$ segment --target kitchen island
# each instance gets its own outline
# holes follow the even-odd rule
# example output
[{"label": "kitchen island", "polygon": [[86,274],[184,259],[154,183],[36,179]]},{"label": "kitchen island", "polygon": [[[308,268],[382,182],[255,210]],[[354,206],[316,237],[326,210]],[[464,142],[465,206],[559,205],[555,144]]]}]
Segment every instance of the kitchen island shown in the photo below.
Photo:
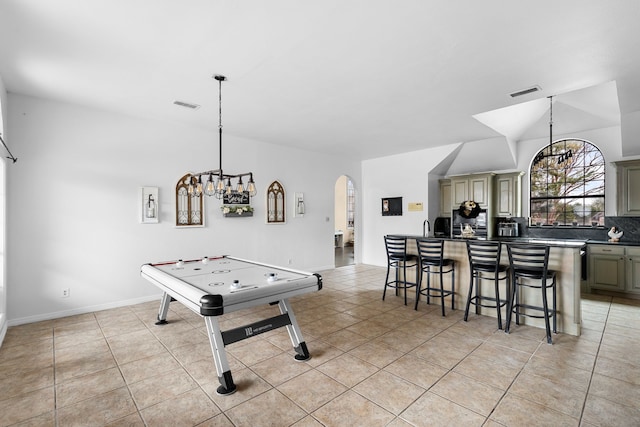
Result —
[{"label": "kitchen island", "polygon": [[[557,271],[557,324],[558,332],[578,336],[581,332],[581,305],[582,269],[583,257],[587,241],[579,240],[545,239],[513,238],[506,239],[491,238],[483,240],[493,240],[503,243],[501,261],[505,265],[509,264],[506,244],[511,243],[532,243],[550,246],[549,269]],[[445,241],[445,257],[455,260],[456,264],[455,303],[455,310],[464,310],[468,295],[471,278],[465,238],[438,238]],[[527,304],[542,306],[540,290],[520,287],[521,295]],[[399,235],[407,238],[407,249],[409,253],[417,254],[416,239],[423,236],[411,235]],[[544,320],[540,319],[521,316],[521,323],[544,329]],[[482,288],[482,294],[488,296],[494,296],[492,283],[484,280]],[[496,310],[492,308],[479,307],[481,315],[496,317]],[[445,287],[449,286],[450,279],[445,277]],[[517,333],[517,326],[512,326],[511,333]],[[470,311],[470,317],[474,312],[473,305]],[[409,281],[414,281],[415,277],[408,277]],[[422,306],[427,302],[421,302],[418,309]],[[501,283],[501,290],[505,285]],[[505,312],[502,318],[506,319]],[[505,297],[501,292],[501,298]]]}]

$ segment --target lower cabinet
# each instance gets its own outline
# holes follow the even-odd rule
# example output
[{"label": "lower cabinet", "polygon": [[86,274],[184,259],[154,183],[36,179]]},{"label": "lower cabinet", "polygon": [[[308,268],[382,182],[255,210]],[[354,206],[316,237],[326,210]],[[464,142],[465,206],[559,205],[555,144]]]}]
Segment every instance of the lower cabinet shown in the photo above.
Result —
[{"label": "lower cabinet", "polygon": [[627,279],[627,283],[626,290],[629,292],[640,293],[640,247],[627,247],[626,250]]},{"label": "lower cabinet", "polygon": [[602,245],[588,245],[589,255],[588,261],[589,269],[589,287],[593,289],[607,290],[619,292],[640,293],[640,247],[632,246]]}]

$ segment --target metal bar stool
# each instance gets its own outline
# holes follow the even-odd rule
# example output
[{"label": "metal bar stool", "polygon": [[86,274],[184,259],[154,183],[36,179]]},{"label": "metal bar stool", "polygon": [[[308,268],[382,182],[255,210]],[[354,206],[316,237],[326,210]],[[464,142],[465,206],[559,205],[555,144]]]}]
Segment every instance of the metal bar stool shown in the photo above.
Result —
[{"label": "metal bar stool", "polygon": [[[415,311],[417,310],[420,294],[427,296],[427,303],[430,304],[430,297],[439,297],[441,300],[442,316],[445,316],[445,304],[444,297],[451,295],[451,309],[454,310],[455,288],[455,261],[444,257],[444,240],[421,238],[416,239],[418,250],[420,265],[420,274],[416,291]],[[451,289],[445,290],[443,284],[443,274],[451,273]],[[439,287],[431,286],[431,275],[436,273],[439,277]],[[427,283],[426,288],[422,286],[424,274],[427,274]]]},{"label": "metal bar stool", "polygon": [[[385,299],[387,287],[395,288],[397,296],[399,289],[404,289],[404,295],[405,305],[407,305],[407,289],[417,286],[417,283],[407,282],[407,268],[416,268],[415,274],[417,279],[419,277],[418,264],[419,266],[417,255],[407,254],[406,249],[406,237],[396,236],[384,236],[387,255],[387,271],[382,299]],[[395,268],[395,273],[394,280],[389,281],[389,277],[391,268]],[[401,280],[400,276],[400,269],[403,273]]]},{"label": "metal bar stool", "polygon": [[[467,240],[466,243],[470,269],[470,280],[468,297],[465,310],[464,321],[467,321],[470,307],[471,304],[475,305],[476,314],[480,314],[479,311],[480,307],[495,308],[497,313],[498,328],[502,330],[502,322],[501,307],[508,307],[510,293],[507,272],[510,266],[500,264],[501,251],[502,245],[500,242],[490,241],[475,241]],[[482,295],[481,288],[481,282],[484,280],[493,280],[494,284],[494,296],[488,296]],[[505,300],[500,298],[499,282],[505,280],[506,296]]]},{"label": "metal bar stool", "polygon": [[[552,345],[551,327],[549,319],[551,316],[553,323],[553,332],[557,334],[557,319],[556,272],[548,269],[549,251],[549,246],[536,244],[507,244],[511,273],[511,283],[512,289],[505,332],[509,333],[512,312],[516,314],[516,324],[519,324],[520,315],[536,318],[543,318],[545,323],[547,342]],[[542,302],[542,307],[523,304],[520,300],[518,287],[527,287],[541,290]],[[549,308],[547,292],[550,288],[552,292],[552,307]],[[533,315],[530,310],[541,311],[543,315]]]}]

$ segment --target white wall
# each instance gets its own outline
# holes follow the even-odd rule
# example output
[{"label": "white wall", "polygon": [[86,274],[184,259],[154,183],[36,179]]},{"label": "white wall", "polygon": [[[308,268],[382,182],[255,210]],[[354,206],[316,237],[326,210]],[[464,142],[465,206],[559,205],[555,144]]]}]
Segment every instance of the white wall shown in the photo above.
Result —
[{"label": "white wall", "polygon": [[[438,169],[438,165],[458,146],[453,145],[365,161],[362,166],[363,188],[363,212],[365,225],[362,263],[382,266],[386,265],[383,236],[387,234],[399,234],[420,235],[422,231],[422,224],[428,213],[438,212],[437,207],[425,206],[425,212],[410,212],[406,211],[408,202],[426,201],[430,204],[439,203],[439,199],[432,194],[438,187],[437,181],[438,175],[427,176],[432,169]],[[557,135],[555,139],[569,137],[582,138],[596,145],[602,152],[607,163],[605,187],[606,195],[606,215],[616,215],[616,169],[610,162],[623,160],[620,126],[601,129],[585,131],[570,135]],[[528,172],[532,160],[536,153],[548,143],[548,139],[541,139],[521,141],[516,144],[517,170]],[[473,172],[501,172],[505,164],[500,151],[484,150],[484,154],[476,153],[477,166],[473,167]],[[382,217],[380,213],[381,198],[403,196],[403,215],[396,217]],[[523,215],[528,217],[529,207],[529,194],[528,175],[523,176]],[[431,179],[431,183],[427,186],[427,179]],[[481,140],[473,144],[482,144]],[[511,152],[504,154],[511,157]],[[428,217],[433,220],[433,214]]]},{"label": "white wall", "polygon": [[[429,173],[441,163],[458,145],[450,145],[387,157],[363,161],[362,168],[363,193],[362,198],[363,223],[365,224],[363,231],[362,258],[362,263],[381,266],[386,264],[386,257],[383,236],[387,234],[402,234],[421,235],[423,222],[427,218],[430,212],[438,212],[438,206],[433,209],[428,206],[439,198],[429,197]],[[381,199],[387,197],[403,197],[403,216],[381,216]],[[422,202],[424,211],[420,212],[409,212],[407,208],[409,202]],[[434,217],[429,217],[433,224]]]},{"label": "white wall", "polygon": [[[8,317],[10,325],[147,300],[158,295],[159,290],[138,276],[142,263],[208,255],[227,254],[282,265],[292,259],[291,267],[314,271],[334,267],[333,235],[334,185],[340,174],[360,178],[360,164],[344,159],[241,139],[225,134],[223,166],[226,172],[253,172],[259,192],[252,202],[255,209],[254,218],[222,218],[217,198],[205,200],[205,228],[176,229],[174,191],[176,182],[183,174],[218,167],[217,131],[190,128],[177,124],[143,120],[9,93],[7,127],[10,131],[13,153],[21,159],[8,170]],[[264,191],[275,178],[283,184],[287,193],[287,223],[282,225],[266,225]],[[138,189],[142,186],[159,186],[160,224],[139,224]],[[292,218],[293,194],[304,191],[307,212],[303,218]],[[60,298],[63,288],[70,288],[70,298]]]},{"label": "white wall", "polygon": [[[7,312],[6,289],[6,194],[6,168],[8,164],[6,159],[7,153],[5,153],[4,147],[1,147],[2,155],[0,161],[0,345],[2,344],[7,328]],[[7,93],[2,79],[0,76],[0,132],[8,146],[9,144],[8,139],[5,134],[4,128],[4,123],[6,123],[7,113]]]}]

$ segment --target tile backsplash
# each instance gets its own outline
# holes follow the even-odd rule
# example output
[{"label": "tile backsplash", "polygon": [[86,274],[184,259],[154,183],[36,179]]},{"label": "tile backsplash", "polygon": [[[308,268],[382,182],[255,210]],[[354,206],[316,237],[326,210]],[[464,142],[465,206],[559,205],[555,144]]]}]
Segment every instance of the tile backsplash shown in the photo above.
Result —
[{"label": "tile backsplash", "polygon": [[617,216],[615,217],[605,217],[605,223],[607,230],[614,226],[620,230],[624,232],[621,242],[627,241],[634,242],[640,242],[640,217]]},{"label": "tile backsplash", "polygon": [[520,230],[520,237],[539,238],[585,239],[605,241],[609,239],[607,234],[610,228],[614,226],[624,232],[621,242],[629,242],[640,243],[640,217],[616,216],[605,217],[605,227],[595,227],[548,226],[534,227],[528,227],[528,218],[520,217],[516,217],[512,218],[513,221],[518,222]]}]

